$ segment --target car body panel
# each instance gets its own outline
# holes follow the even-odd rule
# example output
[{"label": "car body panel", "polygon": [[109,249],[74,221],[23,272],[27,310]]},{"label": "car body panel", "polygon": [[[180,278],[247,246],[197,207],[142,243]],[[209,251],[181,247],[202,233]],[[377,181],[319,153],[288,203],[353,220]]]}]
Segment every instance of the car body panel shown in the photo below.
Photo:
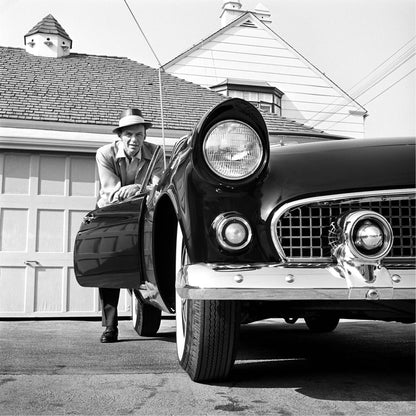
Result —
[{"label": "car body panel", "polygon": [[260,190],[262,197],[262,218],[266,220],[273,209],[286,202],[311,196],[329,195],[335,193],[372,191],[382,189],[415,188],[415,140],[410,138],[384,138],[382,139],[356,139],[276,147],[272,148],[270,164],[270,170]]},{"label": "car body panel", "polygon": [[[415,141],[411,139],[394,139],[366,140],[352,139],[326,142],[276,147],[272,147],[269,166],[261,177],[246,184],[225,184],[213,183],[200,174],[189,154],[193,149],[189,146],[184,148],[179,155],[184,154],[181,161],[170,174],[169,195],[174,198],[188,243],[188,251],[192,262],[239,262],[265,261],[274,262],[279,260],[273,244],[268,235],[272,213],[282,205],[293,200],[314,196],[319,196],[351,192],[364,192],[385,189],[414,188]],[[237,211],[255,225],[252,246],[240,253],[227,253],[219,250],[212,233],[211,225],[217,215],[228,211]],[[201,234],[208,238],[200,239]]]}]

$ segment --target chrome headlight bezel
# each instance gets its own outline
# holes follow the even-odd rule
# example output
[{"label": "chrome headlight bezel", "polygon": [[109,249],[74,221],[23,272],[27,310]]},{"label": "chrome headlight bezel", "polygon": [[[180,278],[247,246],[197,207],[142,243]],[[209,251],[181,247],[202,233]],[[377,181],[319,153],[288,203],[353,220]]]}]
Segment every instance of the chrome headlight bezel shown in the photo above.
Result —
[{"label": "chrome headlight bezel", "polygon": [[[237,182],[248,178],[256,174],[262,167],[265,157],[265,151],[264,144],[256,130],[247,123],[236,119],[226,119],[218,122],[210,128],[204,138],[202,148],[203,157],[206,164],[213,173],[222,179],[233,182]],[[241,143],[232,143],[232,139],[227,143],[231,145],[231,150],[223,150],[223,158],[216,161],[209,155],[208,149],[210,140],[215,140],[214,131],[222,127],[226,128],[227,124],[231,128],[238,126],[242,127],[252,136],[248,138],[252,141],[244,140],[244,135],[242,135]],[[234,164],[234,169],[239,169],[240,173],[229,174]],[[222,170],[217,167],[214,163],[222,163]],[[252,146],[252,150],[247,150],[248,145]],[[221,145],[220,143],[218,154],[221,150]],[[232,133],[236,135],[238,140],[238,134]],[[228,174],[224,171],[229,170]],[[234,161],[238,160],[240,164]],[[225,147],[225,144],[221,144]]]},{"label": "chrome headlight bezel", "polygon": [[[365,261],[375,261],[383,259],[390,252],[393,242],[393,234],[391,226],[384,216],[373,211],[362,210],[350,213],[344,218],[344,229],[343,233],[347,247],[355,258]],[[358,243],[358,233],[366,221],[374,225],[374,227],[378,228],[382,234],[382,240],[380,246],[372,249],[367,249]]]}]

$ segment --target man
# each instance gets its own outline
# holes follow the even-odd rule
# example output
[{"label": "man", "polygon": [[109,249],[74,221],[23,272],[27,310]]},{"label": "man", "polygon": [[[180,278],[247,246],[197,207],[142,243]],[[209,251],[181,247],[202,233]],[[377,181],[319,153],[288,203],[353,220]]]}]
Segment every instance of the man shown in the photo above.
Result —
[{"label": "man", "polygon": [[[133,108],[122,112],[119,122],[119,127],[112,131],[119,136],[113,143],[105,145],[97,150],[96,157],[100,182],[100,194],[97,206],[101,207],[133,197],[139,193],[152,157],[158,146],[145,141],[146,137],[146,130],[153,124],[144,119],[140,110]],[[120,290],[116,289],[100,288],[99,292],[102,305],[102,325],[106,327],[99,341],[105,343],[118,341],[118,319],[117,308]],[[163,159],[162,152],[160,152],[147,189],[150,190],[159,180],[163,171]]]}]

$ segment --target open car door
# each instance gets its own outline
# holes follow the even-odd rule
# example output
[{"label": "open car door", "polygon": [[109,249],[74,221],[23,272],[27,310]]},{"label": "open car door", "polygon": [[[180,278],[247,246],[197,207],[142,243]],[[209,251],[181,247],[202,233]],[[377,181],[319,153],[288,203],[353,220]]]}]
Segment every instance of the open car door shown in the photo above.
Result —
[{"label": "open car door", "polygon": [[103,207],[90,212],[84,218],[76,238],[74,248],[74,267],[76,279],[81,286],[86,287],[119,288],[138,289],[143,272],[142,266],[143,224],[142,218],[146,209],[146,200],[148,196],[146,189],[157,160],[162,151],[159,146],[155,151],[150,162],[141,186],[140,194],[130,199]]},{"label": "open car door", "polygon": [[74,266],[76,278],[79,284],[84,287],[123,288],[133,289],[139,287],[142,271],[141,267],[142,247],[142,234],[140,229],[143,225],[142,216],[146,207],[146,194],[141,194],[131,199],[94,210],[87,214],[84,218],[76,238],[74,248]]}]

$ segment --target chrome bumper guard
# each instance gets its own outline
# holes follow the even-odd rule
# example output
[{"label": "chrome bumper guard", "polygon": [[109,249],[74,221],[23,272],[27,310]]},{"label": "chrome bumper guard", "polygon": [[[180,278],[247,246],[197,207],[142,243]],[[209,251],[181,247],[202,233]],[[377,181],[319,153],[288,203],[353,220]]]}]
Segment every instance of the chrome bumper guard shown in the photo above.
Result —
[{"label": "chrome bumper guard", "polygon": [[235,265],[200,264],[185,265],[177,275],[176,288],[180,297],[186,299],[239,300],[366,300],[384,300],[415,299],[415,269],[387,269],[383,267],[377,267],[370,282],[364,272],[355,267],[348,269],[342,268],[336,265],[310,268],[304,267],[295,267],[288,265],[251,265],[247,266]]}]

